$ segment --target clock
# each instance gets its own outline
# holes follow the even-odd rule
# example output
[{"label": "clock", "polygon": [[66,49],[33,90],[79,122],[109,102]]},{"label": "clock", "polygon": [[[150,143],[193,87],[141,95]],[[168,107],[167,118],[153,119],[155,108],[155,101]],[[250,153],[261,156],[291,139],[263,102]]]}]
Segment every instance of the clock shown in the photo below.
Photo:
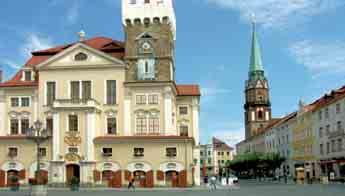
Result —
[{"label": "clock", "polygon": [[151,44],[147,42],[144,42],[142,45],[142,49],[146,51],[146,50],[150,50],[151,48]]}]

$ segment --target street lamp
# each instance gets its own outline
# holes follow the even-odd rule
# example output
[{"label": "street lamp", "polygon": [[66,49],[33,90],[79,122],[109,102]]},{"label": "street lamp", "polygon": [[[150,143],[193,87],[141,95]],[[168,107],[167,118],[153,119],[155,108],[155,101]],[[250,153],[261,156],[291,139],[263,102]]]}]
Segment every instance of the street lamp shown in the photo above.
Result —
[{"label": "street lamp", "polygon": [[43,129],[42,126],[43,123],[41,121],[37,120],[38,121],[35,121],[33,126],[32,126],[26,131],[26,135],[27,139],[31,140],[34,142],[35,142],[37,149],[37,164],[35,177],[37,182],[37,184],[39,184],[41,183],[40,178],[40,146],[44,141],[48,140],[51,136],[51,130]]}]

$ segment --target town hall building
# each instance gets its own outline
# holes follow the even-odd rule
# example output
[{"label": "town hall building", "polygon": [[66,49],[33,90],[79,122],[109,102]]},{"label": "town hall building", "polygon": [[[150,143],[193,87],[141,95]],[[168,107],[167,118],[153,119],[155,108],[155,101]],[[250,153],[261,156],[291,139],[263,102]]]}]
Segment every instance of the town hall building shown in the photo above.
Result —
[{"label": "town hall building", "polygon": [[175,58],[176,23],[173,0],[122,0],[122,17],[125,41],[119,41],[105,37],[86,38],[85,32],[80,32],[78,41],[39,51],[33,51],[31,57],[12,79],[0,83],[0,187],[7,186],[11,175],[18,176],[21,184],[26,184],[35,176],[37,161],[35,144],[26,138],[26,133],[36,120],[43,121],[43,127],[52,132],[52,137],[40,146],[39,152],[41,159],[41,176],[45,177],[49,184],[65,184],[70,182],[73,177],[79,178],[82,184],[101,185],[112,187],[120,187],[127,184],[133,178],[139,187],[167,186],[174,187],[184,187],[200,184],[199,120],[200,106],[200,90],[198,85],[191,84],[185,85],[177,84],[175,80],[176,69]]}]

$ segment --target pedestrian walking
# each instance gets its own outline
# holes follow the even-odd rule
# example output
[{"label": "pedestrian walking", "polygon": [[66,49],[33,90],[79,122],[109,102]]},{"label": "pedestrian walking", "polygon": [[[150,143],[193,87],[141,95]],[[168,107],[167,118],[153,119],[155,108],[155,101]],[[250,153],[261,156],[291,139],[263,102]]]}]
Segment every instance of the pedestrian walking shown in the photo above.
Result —
[{"label": "pedestrian walking", "polygon": [[134,191],[135,189],[135,184],[134,186],[135,181],[134,178],[131,178],[130,181],[129,179],[128,190],[132,188]]},{"label": "pedestrian walking", "polygon": [[210,180],[210,189],[211,191],[216,190],[216,182],[217,180],[215,176],[212,176]]}]

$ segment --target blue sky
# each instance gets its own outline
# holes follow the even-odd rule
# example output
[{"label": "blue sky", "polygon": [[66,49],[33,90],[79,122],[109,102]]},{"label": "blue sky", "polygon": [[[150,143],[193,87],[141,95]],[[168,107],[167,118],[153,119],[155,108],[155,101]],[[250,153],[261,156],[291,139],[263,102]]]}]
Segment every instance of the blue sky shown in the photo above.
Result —
[{"label": "blue sky", "polygon": [[[254,14],[259,27],[258,32],[262,49],[264,66],[270,83],[273,115],[279,117],[295,110],[300,99],[310,102],[330,90],[345,85],[344,75],[345,71],[345,24],[343,20],[345,16],[345,2],[341,0],[175,0],[175,4],[177,19],[177,44],[176,51],[177,83],[200,83],[203,92],[200,123],[202,142],[208,142],[212,136],[217,136],[232,144],[242,139],[244,134],[243,122],[244,82],[247,77],[251,36],[250,20]],[[7,78],[14,74],[30,55],[29,51],[46,48],[58,44],[77,41],[77,32],[82,29],[87,32],[87,37],[98,36],[109,36],[115,39],[123,40],[123,32],[121,20],[120,0],[37,0],[33,1],[3,0],[0,10],[0,64]]]}]

